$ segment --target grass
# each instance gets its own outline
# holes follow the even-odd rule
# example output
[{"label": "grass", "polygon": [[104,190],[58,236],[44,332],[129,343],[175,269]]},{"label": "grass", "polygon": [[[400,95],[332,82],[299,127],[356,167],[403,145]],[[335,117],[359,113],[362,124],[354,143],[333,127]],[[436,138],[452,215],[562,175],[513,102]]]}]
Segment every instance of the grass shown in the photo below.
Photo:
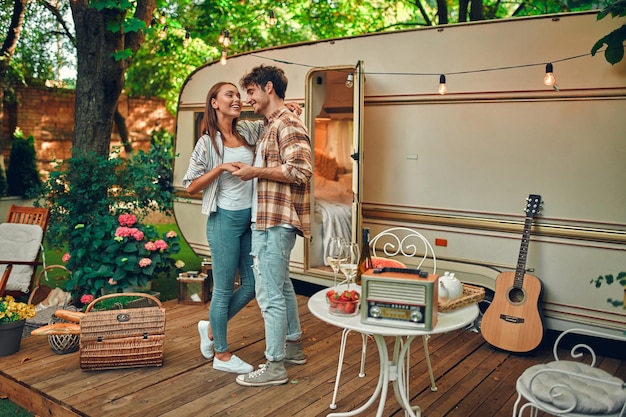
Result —
[{"label": "grass", "polygon": [[[173,229],[180,237],[181,249],[175,257],[176,260],[182,260],[185,264],[184,270],[193,270],[197,271],[201,270],[202,258],[196,255],[181,234],[177,224],[157,224],[153,226],[161,233],[165,233]],[[177,275],[173,271],[171,276],[166,276],[162,275],[156,276],[152,283],[152,290],[160,293],[159,297],[161,301],[165,301],[177,298]],[[51,287],[61,287],[67,274],[62,268],[49,268],[46,280],[45,274],[41,279],[43,284],[49,285]],[[65,252],[64,250],[56,250],[51,248],[47,248],[45,242],[44,243],[46,265],[49,267],[53,265],[63,265],[62,257]],[[41,266],[38,273],[42,271]]]}]

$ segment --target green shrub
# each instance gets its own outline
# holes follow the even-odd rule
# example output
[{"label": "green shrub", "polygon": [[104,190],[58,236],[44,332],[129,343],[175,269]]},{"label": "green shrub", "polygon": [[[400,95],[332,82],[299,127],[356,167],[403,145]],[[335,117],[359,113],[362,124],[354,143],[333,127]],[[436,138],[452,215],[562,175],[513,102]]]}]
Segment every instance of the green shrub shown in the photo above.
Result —
[{"label": "green shrub", "polygon": [[4,169],[0,166],[0,197],[3,197],[7,195],[7,182],[5,173]]},{"label": "green shrub", "polygon": [[25,139],[21,130],[16,127],[13,137],[8,167],[6,174],[7,182],[7,194],[11,196],[31,197],[41,186],[41,180],[37,168],[37,158],[34,143],[34,138],[31,134]]}]

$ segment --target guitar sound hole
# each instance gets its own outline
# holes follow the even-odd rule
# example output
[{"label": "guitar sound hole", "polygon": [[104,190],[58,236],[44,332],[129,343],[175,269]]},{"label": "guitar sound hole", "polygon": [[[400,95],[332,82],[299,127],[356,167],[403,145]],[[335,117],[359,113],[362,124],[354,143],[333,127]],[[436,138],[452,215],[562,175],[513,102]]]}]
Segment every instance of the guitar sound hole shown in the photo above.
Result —
[{"label": "guitar sound hole", "polygon": [[523,302],[525,297],[523,289],[517,288],[513,288],[509,291],[508,295],[510,303],[519,304]]}]

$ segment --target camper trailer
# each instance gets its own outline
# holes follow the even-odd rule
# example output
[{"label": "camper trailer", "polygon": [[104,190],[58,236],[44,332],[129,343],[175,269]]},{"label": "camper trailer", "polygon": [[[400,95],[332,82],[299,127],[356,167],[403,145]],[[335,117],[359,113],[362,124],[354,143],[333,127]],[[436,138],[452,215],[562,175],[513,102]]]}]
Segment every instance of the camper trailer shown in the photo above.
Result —
[{"label": "camper trailer", "polygon": [[[225,65],[213,61],[195,70],[184,83],[178,103],[174,179],[178,194],[174,212],[181,231],[198,256],[211,257],[205,234],[206,217],[200,213],[201,196],[187,194],[181,185],[199,130],[207,91],[216,81],[230,81],[238,85],[242,75],[259,64],[281,66],[289,80],[286,100],[300,103],[314,150],[315,173],[312,180],[313,239],[298,239],[291,258],[292,279],[323,285],[332,285],[333,274],[324,261],[325,242],[335,234],[360,242],[362,226],[370,228],[372,235],[394,226],[408,227],[424,234],[435,249],[438,273],[452,272],[465,283],[485,287],[487,301],[493,293],[498,274],[518,270],[521,257],[524,272],[538,277],[544,285],[540,306],[547,328],[561,330],[575,326],[597,326],[616,333],[626,332],[626,310],[606,302],[625,298],[624,288],[617,284],[594,287],[592,279],[626,270],[626,61],[611,66],[601,52],[592,57],[589,52],[596,41],[623,24],[625,19],[597,19],[597,12],[580,13],[466,23],[311,42],[266,49],[229,57]],[[540,195],[543,208],[530,221],[525,208],[528,195]],[[547,69],[553,69],[554,85],[543,84]],[[256,117],[248,107],[241,118]],[[442,80],[447,88],[445,95],[438,92]],[[525,249],[521,237],[529,230]]]}]

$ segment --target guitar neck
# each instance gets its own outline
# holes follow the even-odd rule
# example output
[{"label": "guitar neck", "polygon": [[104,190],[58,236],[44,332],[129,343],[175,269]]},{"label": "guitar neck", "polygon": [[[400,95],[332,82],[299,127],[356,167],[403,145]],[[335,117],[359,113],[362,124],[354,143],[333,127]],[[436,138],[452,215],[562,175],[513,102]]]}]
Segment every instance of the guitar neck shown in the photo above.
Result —
[{"label": "guitar neck", "polygon": [[529,243],[531,233],[531,229],[533,218],[531,217],[526,217],[518,259],[514,282],[514,287],[518,288],[522,288],[525,274],[525,268],[527,259]]}]

